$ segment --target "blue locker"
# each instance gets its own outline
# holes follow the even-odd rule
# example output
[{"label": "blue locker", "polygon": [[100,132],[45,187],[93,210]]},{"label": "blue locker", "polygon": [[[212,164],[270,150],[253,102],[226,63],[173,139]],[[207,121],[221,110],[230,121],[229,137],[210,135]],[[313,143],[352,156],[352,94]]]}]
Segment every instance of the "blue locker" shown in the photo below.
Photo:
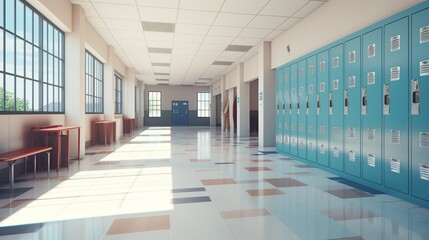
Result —
[{"label": "blue locker", "polygon": [[408,153],[409,153],[408,129],[409,123],[409,106],[409,72],[408,68],[409,58],[409,32],[408,34],[409,25],[408,16],[385,26],[384,45],[384,60],[385,64],[384,69],[383,104],[384,124],[384,184],[388,187],[400,191],[404,193],[408,193],[409,163]]},{"label": "blue locker", "polygon": [[307,115],[306,111],[307,99],[307,94],[306,87],[307,89],[306,80],[306,60],[303,60],[298,63],[298,104],[297,108],[298,124],[298,156],[304,159],[307,159],[306,152],[307,154],[307,130],[306,132],[307,124],[306,119]]},{"label": "blue locker", "polygon": [[344,109],[343,104],[344,100],[343,87],[344,85],[343,72],[344,74],[343,45],[341,44],[330,49],[330,60],[329,67],[330,73],[329,80],[330,78],[329,107],[329,112],[330,118],[329,122],[330,126],[330,159],[329,166],[334,169],[341,171],[343,171],[343,131]]},{"label": "blue locker", "polygon": [[290,97],[290,71],[289,66],[288,66],[283,69],[283,87],[284,101],[283,122],[283,151],[289,153],[290,151],[290,118],[291,118],[290,114],[291,110],[290,106],[291,102]]},{"label": "blue locker", "polygon": [[322,52],[317,55],[317,85],[318,93],[316,97],[317,105],[316,111],[317,117],[317,159],[318,163],[325,166],[329,166],[329,100],[329,76],[328,65],[329,53],[327,50]]},{"label": "blue locker", "polygon": [[290,153],[296,156],[298,156],[298,119],[297,115],[298,105],[298,93],[297,89],[298,85],[297,78],[297,68],[298,68],[297,64],[292,64],[290,67],[290,74],[291,80],[290,84],[291,88],[291,96],[292,110],[290,116],[291,116],[290,121],[290,141]]},{"label": "blue locker", "polygon": [[383,84],[382,79],[382,29],[380,28],[367,33],[363,35],[362,40],[362,88],[361,93],[362,97],[361,104],[361,113],[362,129],[361,133],[362,143],[362,178],[381,185],[382,177],[382,133],[382,119],[383,115],[382,98],[382,88]]},{"label": "blue locker", "polygon": [[277,151],[283,152],[283,117],[282,113],[283,99],[283,69],[277,69],[276,76],[276,127],[276,141]]},{"label": "blue locker", "polygon": [[345,117],[344,124],[344,145],[345,149],[344,160],[344,169],[346,173],[359,177],[361,174],[361,146],[360,142],[361,120],[360,113],[361,115],[361,38],[357,37],[345,43],[345,50],[344,54],[345,66],[344,97],[344,113]]},{"label": "blue locker", "polygon": [[317,56],[312,56],[307,59],[307,97],[306,102],[307,126],[307,159],[316,163],[317,159],[317,115],[317,84],[317,80],[316,76],[317,70]]},{"label": "blue locker", "polygon": [[429,118],[429,57],[429,8],[412,15],[411,46],[412,51],[411,70],[411,81],[409,84],[411,87],[411,100],[412,146],[412,194],[417,197],[422,199],[429,200],[429,126],[428,122]]}]

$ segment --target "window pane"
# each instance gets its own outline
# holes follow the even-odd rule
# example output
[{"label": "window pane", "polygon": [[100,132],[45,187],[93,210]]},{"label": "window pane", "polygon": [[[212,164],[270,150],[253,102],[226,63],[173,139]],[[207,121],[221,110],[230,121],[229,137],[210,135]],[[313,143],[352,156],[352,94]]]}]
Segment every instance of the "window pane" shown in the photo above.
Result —
[{"label": "window pane", "polygon": [[0,30],[0,71],[4,71],[4,63],[3,59],[4,55],[3,47],[4,43],[4,32],[1,28]]},{"label": "window pane", "polygon": [[6,91],[5,96],[6,106],[5,110],[8,111],[14,111],[15,109],[15,97],[14,99],[15,88],[14,83],[15,85],[15,80],[14,76],[10,75],[6,75],[6,85],[5,87]]},{"label": "window pane", "polygon": [[24,42],[22,39],[18,38],[16,38],[16,74],[20,76],[24,76]]},{"label": "window pane", "polygon": [[48,59],[47,59],[48,57],[46,52],[43,52],[43,60],[42,64],[43,70],[43,82],[48,82]]},{"label": "window pane", "polygon": [[26,108],[25,111],[33,111],[33,81],[29,80],[26,80],[26,84],[25,99],[25,104]]},{"label": "window pane", "polygon": [[53,56],[49,54],[48,55],[48,81],[51,85],[52,84],[54,83],[53,79],[54,77],[54,73],[53,68],[54,70]]},{"label": "window pane", "polygon": [[15,46],[14,37],[12,34],[6,33],[6,55],[5,60],[6,58],[6,64],[5,68],[6,72],[13,74],[15,73],[14,66],[15,68],[15,57],[14,50]]},{"label": "window pane", "polygon": [[22,2],[18,0],[16,2],[16,34],[21,37],[24,38],[24,17],[24,6]]},{"label": "window pane", "polygon": [[22,78],[17,77],[16,80],[16,89],[15,93],[16,99],[16,111],[24,111],[25,109],[24,103],[25,105],[24,98],[24,79]]},{"label": "window pane", "polygon": [[36,14],[33,15],[33,20],[34,34],[33,32],[34,37],[33,40],[35,45],[39,47],[40,47],[39,42],[40,42],[39,40],[40,36],[39,29],[39,16]]},{"label": "window pane", "polygon": [[4,85],[4,81],[3,76],[5,75],[1,74],[0,75],[0,111],[4,111],[4,91],[5,93]]},{"label": "window pane", "polygon": [[[3,15],[4,11],[4,0],[0,0],[0,11]],[[0,27],[4,27],[4,24],[3,17],[0,17]]]},{"label": "window pane", "polygon": [[25,58],[25,72],[26,72],[25,76],[28,78],[33,78],[33,48],[31,44],[27,43],[26,42],[26,46],[25,51],[26,51]]},{"label": "window pane", "polygon": [[28,7],[26,7],[25,10],[25,22],[26,20],[25,27],[26,31],[25,36],[26,40],[30,42],[33,42],[33,11]]},{"label": "window pane", "polygon": [[33,87],[34,93],[34,111],[40,111],[41,109],[39,105],[40,101],[40,97],[39,92],[40,85],[38,81],[37,83],[35,80],[34,85],[34,89]]},{"label": "window pane", "polygon": [[39,80],[40,79],[39,72],[39,56],[40,58],[39,53],[39,48],[35,47],[32,49],[34,50],[33,57],[33,64],[34,64],[33,66],[34,74],[33,76],[35,80]]},{"label": "window pane", "polygon": [[48,44],[48,30],[47,23],[44,19],[42,22],[43,22],[42,30],[43,34],[43,50],[47,51],[48,47],[47,48]]},{"label": "window pane", "polygon": [[5,19],[6,29],[12,32],[15,32],[15,0],[6,0],[5,3]]},{"label": "window pane", "polygon": [[54,33],[53,38],[53,52],[55,56],[58,56],[58,31],[55,29],[54,28],[53,35]]}]

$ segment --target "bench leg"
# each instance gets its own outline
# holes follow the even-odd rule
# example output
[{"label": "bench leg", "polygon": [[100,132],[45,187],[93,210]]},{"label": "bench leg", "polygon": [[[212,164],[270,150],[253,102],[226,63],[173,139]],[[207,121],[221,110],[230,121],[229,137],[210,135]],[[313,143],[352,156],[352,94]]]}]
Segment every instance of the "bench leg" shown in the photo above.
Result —
[{"label": "bench leg", "polygon": [[50,173],[50,152],[47,152],[47,166],[48,170],[47,168],[47,175],[49,179]]},{"label": "bench leg", "polygon": [[11,162],[9,162],[9,175],[10,187],[10,191],[13,192],[14,186],[14,166],[15,162],[13,161]]},{"label": "bench leg", "polygon": [[38,154],[34,155],[34,161],[33,159],[34,162],[33,167],[34,165],[33,170],[33,178],[36,178],[36,171],[37,165],[36,167],[37,162],[36,164],[37,160],[37,155]]},{"label": "bench leg", "polygon": [[28,158],[27,160],[28,157],[25,157],[24,160],[24,172],[25,176],[27,172],[27,162]]}]

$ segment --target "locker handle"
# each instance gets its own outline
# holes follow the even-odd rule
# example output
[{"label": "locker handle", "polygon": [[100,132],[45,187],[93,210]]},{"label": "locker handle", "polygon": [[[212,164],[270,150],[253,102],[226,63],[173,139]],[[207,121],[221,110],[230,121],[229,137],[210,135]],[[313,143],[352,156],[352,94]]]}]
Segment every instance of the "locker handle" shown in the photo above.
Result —
[{"label": "locker handle", "polygon": [[344,97],[345,95],[344,100],[344,106],[347,107],[349,106],[349,101],[347,88],[344,92]]},{"label": "locker handle", "polygon": [[317,108],[320,109],[320,97],[318,97],[317,104]]},{"label": "locker handle", "polygon": [[290,97],[289,110],[289,114],[292,114],[292,97]]},{"label": "locker handle", "polygon": [[367,96],[363,96],[362,99],[362,106],[367,106],[368,102],[367,100]]},{"label": "locker handle", "polygon": [[416,104],[420,103],[420,91],[414,91],[413,94],[413,99],[412,99],[414,104]]},{"label": "locker handle", "polygon": [[329,94],[329,114],[332,115],[333,113],[334,102],[333,101],[332,90]]},{"label": "locker handle", "polygon": [[282,108],[284,111],[285,109],[285,103],[283,103]]},{"label": "locker handle", "polygon": [[388,106],[389,104],[390,106],[390,94],[385,94],[384,99],[384,105]]},{"label": "locker handle", "polygon": [[309,105],[309,100],[307,95],[306,104],[306,108],[309,109],[310,108]]}]

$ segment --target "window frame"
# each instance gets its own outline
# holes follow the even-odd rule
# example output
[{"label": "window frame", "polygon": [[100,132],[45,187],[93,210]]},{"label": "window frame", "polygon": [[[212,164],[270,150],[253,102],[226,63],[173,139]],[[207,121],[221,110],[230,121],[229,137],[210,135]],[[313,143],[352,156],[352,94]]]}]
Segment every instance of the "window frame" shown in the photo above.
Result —
[{"label": "window frame", "polygon": [[[0,83],[3,98],[0,103],[0,115],[27,114],[65,114],[65,33],[46,17],[26,1],[21,0],[7,1],[14,8],[13,17],[13,28],[9,27],[6,15],[6,1],[2,1],[4,5],[0,7],[3,12],[0,29],[3,41],[2,46],[2,58],[0,70]],[[13,70],[8,68],[8,51],[13,57]],[[7,49],[5,45],[9,38],[13,44],[13,49]],[[8,109],[8,99],[12,99],[13,103],[13,109]],[[22,7],[21,15],[17,14],[18,4]],[[14,90],[8,91],[8,85]],[[22,19],[22,23],[17,23]],[[32,24],[28,28],[28,23]],[[18,108],[22,103],[22,107]],[[20,90],[16,87],[19,86]]]},{"label": "window frame", "polygon": [[[148,117],[151,118],[161,118],[162,116],[162,92],[160,91],[148,91]],[[151,100],[151,93],[155,93],[159,94],[159,100]],[[155,107],[159,106],[159,116],[157,115],[154,116],[152,111],[154,111],[154,109],[150,106]],[[159,102],[159,104],[153,105],[154,102]],[[158,109],[155,109],[155,111],[158,111]]]},{"label": "window frame", "polygon": [[[104,63],[102,62],[90,52],[87,50],[85,50],[85,114],[104,114]],[[92,60],[92,71],[93,77],[87,71],[88,64],[87,60]],[[101,86],[101,93],[100,91],[101,97],[96,94],[96,84],[97,80]],[[96,110],[95,100],[98,99],[101,101],[101,110]],[[87,99],[88,97],[92,98],[92,107],[91,111],[88,111],[88,104]],[[101,79],[96,78],[96,64],[100,64],[98,66]],[[92,85],[92,91],[88,91],[87,86]],[[92,78],[92,84],[88,82],[89,78],[88,77]]]},{"label": "window frame", "polygon": [[[196,108],[197,114],[197,118],[210,118],[211,116],[211,97],[210,92],[197,92],[197,110]],[[208,103],[208,109],[202,108],[204,109],[199,108],[200,102],[203,103]],[[200,94],[207,94],[208,98],[207,100],[199,100]],[[208,115],[204,115],[204,114],[201,116],[202,113],[206,113]]]},{"label": "window frame", "polygon": [[[115,114],[123,114],[123,77],[120,75],[116,73],[114,75],[115,82],[114,83],[114,98]],[[118,99],[118,94],[119,96],[119,101],[117,101]],[[118,86],[119,84],[119,88],[118,90]]]}]

